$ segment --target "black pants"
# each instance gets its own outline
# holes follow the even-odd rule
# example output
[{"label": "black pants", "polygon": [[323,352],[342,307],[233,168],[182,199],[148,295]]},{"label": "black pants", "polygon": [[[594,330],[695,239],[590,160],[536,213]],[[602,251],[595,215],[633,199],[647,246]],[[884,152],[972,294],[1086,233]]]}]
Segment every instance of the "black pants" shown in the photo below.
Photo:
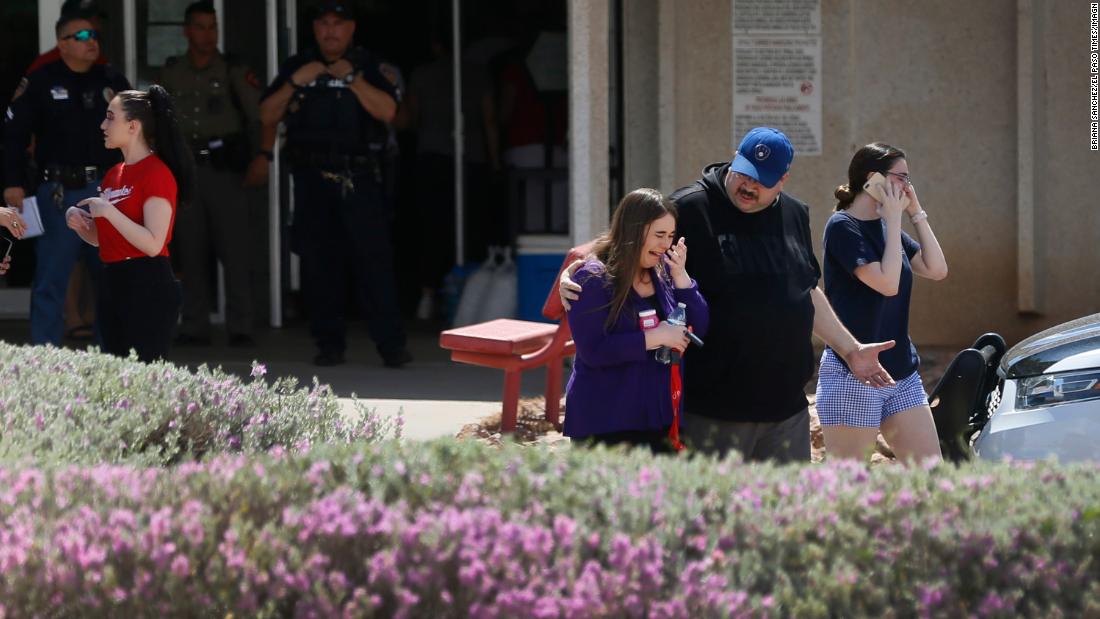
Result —
[{"label": "black pants", "polygon": [[182,305],[182,294],[179,281],[174,276],[169,259],[165,257],[145,257],[104,264],[102,287],[98,302],[98,317],[100,321],[105,352],[122,357],[127,356],[133,348],[142,362],[150,362],[167,355]]},{"label": "black pants", "polygon": [[662,430],[650,430],[646,431],[640,430],[614,432],[587,436],[581,443],[588,446],[603,445],[610,447],[625,445],[632,447],[648,447],[653,454],[667,454],[674,453],[669,438],[669,428]]},{"label": "black pants", "polygon": [[[404,349],[406,342],[396,291],[387,207],[379,185],[366,174],[352,175],[352,188],[346,188],[313,170],[301,170],[294,173],[295,195],[295,211],[292,231],[294,248],[301,258],[301,283],[312,332],[320,352],[340,354],[346,349],[345,300],[348,278],[351,276],[355,295],[366,307],[368,330],[380,354],[385,357]],[[426,221],[424,226],[433,226],[436,222]]]}]

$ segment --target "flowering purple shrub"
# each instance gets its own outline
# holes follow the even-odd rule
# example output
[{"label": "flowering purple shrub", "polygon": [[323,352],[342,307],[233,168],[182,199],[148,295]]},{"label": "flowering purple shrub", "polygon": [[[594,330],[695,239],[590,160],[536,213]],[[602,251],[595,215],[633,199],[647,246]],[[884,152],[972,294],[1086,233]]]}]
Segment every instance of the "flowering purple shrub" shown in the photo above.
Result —
[{"label": "flowering purple shrub", "polygon": [[1096,616],[1100,613],[1100,470],[1095,466],[972,466],[931,470],[828,465],[777,468],[727,461],[668,459],[586,450],[489,449],[450,441],[405,445],[393,441],[255,456],[225,455],[172,467],[0,467],[0,616],[519,617],[847,617],[852,616],[937,617]]},{"label": "flowering purple shrub", "polygon": [[345,418],[330,387],[315,382],[310,389],[298,388],[294,379],[281,379],[268,385],[263,365],[256,364],[248,381],[205,366],[193,371],[166,363],[145,364],[102,354],[43,347],[17,347],[0,343],[0,461],[26,458],[86,463],[117,462],[154,465],[192,460],[209,453],[264,451],[280,444],[288,448],[326,442],[377,440],[395,433],[394,426],[360,406],[358,419]]}]

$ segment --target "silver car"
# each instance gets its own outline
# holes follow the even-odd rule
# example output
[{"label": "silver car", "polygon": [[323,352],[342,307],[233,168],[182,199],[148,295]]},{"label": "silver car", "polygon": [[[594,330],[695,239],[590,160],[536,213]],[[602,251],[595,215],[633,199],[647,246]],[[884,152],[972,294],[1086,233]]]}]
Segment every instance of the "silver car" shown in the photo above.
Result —
[{"label": "silver car", "polygon": [[[969,421],[970,444],[975,455],[985,460],[1035,460],[1053,457],[1062,462],[1100,459],[1100,313],[1062,324],[1027,338],[1001,355],[995,377],[991,377],[977,395],[985,410],[975,410]],[[987,360],[997,356],[995,351]]]}]

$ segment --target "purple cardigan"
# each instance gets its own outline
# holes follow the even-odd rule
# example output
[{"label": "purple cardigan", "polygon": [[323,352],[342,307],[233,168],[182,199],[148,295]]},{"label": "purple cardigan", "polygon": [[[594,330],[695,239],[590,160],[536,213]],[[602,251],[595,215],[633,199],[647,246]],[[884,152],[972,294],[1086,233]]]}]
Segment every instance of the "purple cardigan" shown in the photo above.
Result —
[{"label": "purple cardigan", "polygon": [[[670,367],[655,361],[654,351],[645,351],[645,337],[638,325],[638,312],[651,307],[632,290],[617,321],[609,332],[605,332],[605,323],[610,311],[611,289],[605,286],[598,262],[591,260],[576,271],[574,280],[582,286],[582,292],[567,315],[577,350],[572,373],[566,388],[567,408],[563,433],[576,439],[596,434],[633,430],[661,430],[670,426],[673,419],[670,383]],[[657,299],[662,309],[660,315],[667,317],[677,302],[685,303],[688,323],[699,337],[705,336],[709,321],[708,309],[694,279],[690,288],[676,289],[656,275],[658,269],[650,269]],[[690,363],[691,348],[685,355],[685,363]]]}]

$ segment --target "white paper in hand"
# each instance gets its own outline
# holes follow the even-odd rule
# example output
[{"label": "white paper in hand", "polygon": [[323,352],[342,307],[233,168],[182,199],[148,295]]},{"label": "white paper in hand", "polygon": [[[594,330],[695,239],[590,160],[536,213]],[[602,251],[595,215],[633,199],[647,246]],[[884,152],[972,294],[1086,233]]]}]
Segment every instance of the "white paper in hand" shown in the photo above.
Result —
[{"label": "white paper in hand", "polygon": [[26,224],[26,228],[24,232],[23,239],[31,238],[41,236],[44,232],[44,230],[36,197],[32,196],[23,200],[22,210],[21,214]]}]

